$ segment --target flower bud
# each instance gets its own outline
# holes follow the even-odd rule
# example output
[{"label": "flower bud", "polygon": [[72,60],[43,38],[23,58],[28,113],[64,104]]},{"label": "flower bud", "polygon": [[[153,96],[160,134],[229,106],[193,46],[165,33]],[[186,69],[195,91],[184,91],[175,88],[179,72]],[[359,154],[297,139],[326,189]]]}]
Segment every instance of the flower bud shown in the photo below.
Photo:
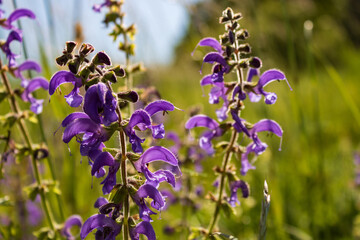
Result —
[{"label": "flower bud", "polygon": [[67,63],[69,59],[68,56],[64,55],[61,56],[57,58],[56,59],[56,63],[61,66],[67,65],[65,64]]},{"label": "flower bud", "polygon": [[249,44],[247,43],[243,44],[241,44],[238,49],[239,52],[247,54],[251,52],[251,48]]},{"label": "flower bud", "polygon": [[104,52],[98,52],[93,58],[91,62],[95,65],[111,65],[111,61],[108,55]]},{"label": "flower bud", "polygon": [[233,20],[236,21],[241,19],[242,18],[242,14],[241,13],[237,13],[233,15]]},{"label": "flower bud", "polygon": [[231,20],[227,17],[220,17],[219,19],[219,23],[222,24],[229,22]]},{"label": "flower bud", "polygon": [[80,62],[78,58],[77,58],[75,59],[74,59],[70,61],[69,60],[68,66],[69,70],[74,74],[77,74],[80,66]]},{"label": "flower bud", "polygon": [[234,32],[231,30],[230,29],[228,33],[230,44],[234,44],[235,40]]},{"label": "flower bud", "polygon": [[114,72],[117,77],[125,77],[126,74],[124,69],[119,65],[116,66],[110,69],[109,70]]},{"label": "flower bud", "polygon": [[234,15],[234,14],[233,10],[229,7],[225,9],[222,14],[223,17],[226,17],[232,20]]},{"label": "flower bud", "polygon": [[90,44],[86,43],[83,43],[81,47],[79,52],[80,54],[81,55],[85,57],[94,51],[94,47]]},{"label": "flower bud", "polygon": [[138,101],[139,97],[137,93],[137,92],[130,90],[129,91],[123,92],[119,92],[117,95],[119,99],[120,99],[134,103]]},{"label": "flower bud", "polygon": [[261,62],[260,58],[256,57],[252,57],[249,61],[249,63],[250,67],[255,68],[260,68],[262,66],[262,62]]},{"label": "flower bud", "polygon": [[227,57],[230,57],[234,50],[232,46],[227,45],[225,49],[225,50]]},{"label": "flower bud", "polygon": [[113,83],[116,83],[117,81],[117,79],[115,73],[113,71],[109,71],[105,73],[102,80],[105,81],[109,81]]},{"label": "flower bud", "polygon": [[221,45],[224,45],[229,42],[229,38],[228,34],[225,33],[225,34],[219,36]]},{"label": "flower bud", "polygon": [[238,33],[237,31],[236,38],[237,39],[242,40],[246,40],[249,36],[249,34],[247,30],[245,29],[241,29]]},{"label": "flower bud", "polygon": [[66,42],[65,51],[68,53],[72,53],[75,48],[77,44],[76,42],[72,41],[68,41]]}]

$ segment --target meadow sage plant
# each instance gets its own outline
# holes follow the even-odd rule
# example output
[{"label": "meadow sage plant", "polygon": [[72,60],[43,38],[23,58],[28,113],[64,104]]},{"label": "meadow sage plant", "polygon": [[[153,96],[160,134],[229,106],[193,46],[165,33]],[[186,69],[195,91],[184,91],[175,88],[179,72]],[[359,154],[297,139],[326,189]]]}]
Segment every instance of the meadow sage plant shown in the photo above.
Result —
[{"label": "meadow sage plant", "polygon": [[[242,17],[240,13],[234,13],[231,8],[226,8],[219,20],[220,24],[224,24],[226,32],[217,39],[210,37],[202,39],[197,46],[206,46],[211,48],[215,51],[206,54],[203,59],[203,64],[212,64],[212,70],[210,74],[204,76],[200,82],[200,86],[210,86],[209,99],[209,104],[218,104],[222,102],[222,106],[216,111],[218,121],[205,115],[199,114],[192,117],[185,124],[186,129],[191,129],[199,127],[206,128],[199,139],[199,145],[208,155],[213,156],[216,152],[213,142],[222,137],[222,141],[226,132],[231,132],[231,138],[216,148],[223,156],[222,167],[216,167],[215,171],[220,175],[220,179],[215,184],[218,188],[218,196],[210,198],[215,202],[214,214],[207,230],[193,231],[191,239],[203,236],[213,238],[221,233],[214,231],[220,211],[227,207],[227,203],[233,207],[239,202],[237,194],[240,189],[244,198],[249,197],[249,185],[241,179],[241,176],[246,175],[248,171],[255,168],[251,161],[251,156],[260,156],[266,149],[268,145],[260,140],[258,133],[265,131],[272,133],[281,138],[283,137],[283,130],[277,122],[269,119],[263,119],[254,124],[245,120],[241,115],[245,110],[245,101],[259,102],[263,96],[265,103],[270,105],[276,103],[277,97],[275,93],[265,91],[266,85],[272,82],[283,80],[287,81],[285,75],[280,70],[274,69],[268,70],[260,74],[262,63],[259,58],[250,56],[251,48],[249,44],[244,42],[249,36],[248,30],[241,28],[238,22]],[[241,169],[234,171],[231,165],[232,160],[241,161]],[[244,70],[247,70],[247,78],[244,77]],[[224,192],[227,187],[231,191],[228,193]],[[243,146],[247,138],[248,144]],[[233,73],[237,74],[234,81]],[[239,140],[240,135],[243,140]],[[258,81],[254,80],[258,77]]]}]

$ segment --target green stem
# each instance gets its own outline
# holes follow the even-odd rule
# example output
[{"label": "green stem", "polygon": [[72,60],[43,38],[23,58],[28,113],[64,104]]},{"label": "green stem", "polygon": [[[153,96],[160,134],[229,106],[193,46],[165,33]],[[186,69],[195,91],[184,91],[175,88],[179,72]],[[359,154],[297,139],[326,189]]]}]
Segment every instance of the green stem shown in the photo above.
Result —
[{"label": "green stem", "polygon": [[224,191],[226,171],[227,165],[232,156],[233,149],[232,149],[235,142],[237,138],[237,133],[235,129],[233,129],[232,135],[227,149],[223,159],[221,171],[221,177],[219,191],[218,200],[217,198],[216,207],[213,216],[208,228],[208,235],[210,235],[211,234],[216,223],[221,209],[223,192]]},{"label": "green stem", "polygon": [[[12,90],[9,82],[3,69],[2,61],[0,59],[0,64],[1,78],[10,97],[9,101],[12,111],[18,115],[21,113],[17,104],[13,90]],[[40,193],[41,200],[43,208],[44,211],[51,229],[55,232],[55,227],[51,212],[50,212],[45,193],[42,189]],[[34,149],[33,150],[31,139],[25,124],[24,120],[20,118],[17,122],[20,129],[20,131],[31,153],[32,153]],[[35,156],[31,154],[31,160],[35,178],[38,186],[40,189],[42,186],[42,184],[37,163]]]},{"label": "green stem", "polygon": [[[43,123],[41,116],[37,114],[36,116],[39,124],[38,124],[41,137],[42,141],[48,146],[48,143],[45,134]],[[54,168],[53,163],[51,156],[51,154],[50,153],[46,159],[50,170],[51,175],[51,179],[56,183],[57,179]],[[61,221],[65,221],[64,215],[61,198],[60,195],[56,194],[57,201],[61,219]],[[29,59],[27,50],[26,45],[26,38],[23,37],[22,46],[23,51],[25,60]],[[22,27],[20,19],[18,22],[17,20],[18,28],[22,31]],[[31,70],[27,71],[30,80],[33,78]],[[16,0],[13,0],[13,4],[15,9],[17,9],[17,5]],[[35,98],[36,97],[36,93],[32,93],[33,94]]]},{"label": "green stem", "polygon": [[[116,112],[118,116],[118,122],[120,129],[119,134],[119,138],[121,149],[121,172],[122,185],[126,187],[128,183],[127,181],[127,177],[126,160],[127,160],[126,153],[126,138],[125,133],[121,127],[122,117],[121,111],[119,106],[117,106],[116,111]],[[124,209],[123,230],[123,239],[126,240],[129,238],[128,227],[128,221],[130,209],[129,202],[129,196],[127,192],[125,197],[124,204]],[[107,87],[113,92],[111,85],[107,82]]]}]

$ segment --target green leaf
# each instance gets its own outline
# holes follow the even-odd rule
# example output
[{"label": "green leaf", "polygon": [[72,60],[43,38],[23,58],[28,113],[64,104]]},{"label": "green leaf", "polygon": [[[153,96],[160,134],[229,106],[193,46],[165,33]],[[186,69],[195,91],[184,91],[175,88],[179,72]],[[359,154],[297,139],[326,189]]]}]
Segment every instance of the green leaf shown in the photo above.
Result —
[{"label": "green leaf", "polygon": [[7,128],[10,129],[16,122],[18,118],[18,115],[13,113],[8,113],[8,114],[1,116],[0,117],[0,124],[3,128]]}]

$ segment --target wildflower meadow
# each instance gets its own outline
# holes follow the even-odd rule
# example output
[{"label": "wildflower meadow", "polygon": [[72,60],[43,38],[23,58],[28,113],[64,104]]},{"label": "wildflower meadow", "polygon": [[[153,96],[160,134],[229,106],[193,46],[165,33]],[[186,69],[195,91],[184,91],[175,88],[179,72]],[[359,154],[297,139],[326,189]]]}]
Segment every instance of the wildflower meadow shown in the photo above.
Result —
[{"label": "wildflower meadow", "polygon": [[312,0],[297,1],[265,0],[216,1],[212,0],[63,0],[0,0],[0,239],[132,239],[210,239],[214,240],[237,239],[360,239],[360,112],[359,107],[360,5],[357,0],[334,1]]}]

